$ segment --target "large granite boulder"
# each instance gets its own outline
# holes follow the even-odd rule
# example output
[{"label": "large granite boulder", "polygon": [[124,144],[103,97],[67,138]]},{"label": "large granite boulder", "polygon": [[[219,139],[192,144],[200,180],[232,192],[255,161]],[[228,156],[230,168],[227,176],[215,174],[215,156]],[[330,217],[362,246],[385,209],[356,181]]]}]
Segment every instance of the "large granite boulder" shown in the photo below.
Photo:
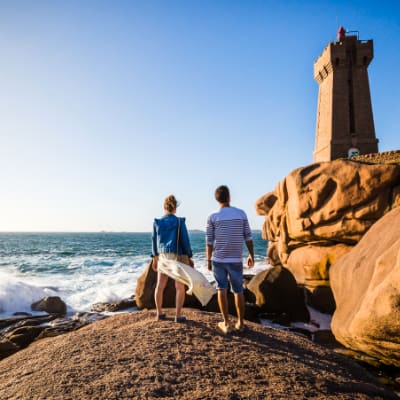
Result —
[{"label": "large granite boulder", "polygon": [[[254,300],[254,296],[247,290],[245,290],[245,309],[244,318],[249,321],[260,322],[259,318],[260,308],[251,300]],[[214,294],[209,302],[206,306],[200,308],[205,311],[215,313],[220,313],[220,310],[218,302],[218,295]],[[228,302],[228,313],[233,316],[237,316],[234,294],[229,290],[227,294]],[[251,299],[247,298],[249,293],[250,293]]]},{"label": "large granite boulder", "polygon": [[290,253],[287,262],[298,283],[312,285],[314,284],[319,285],[329,284],[329,272],[330,266],[334,263],[343,255],[353,248],[352,246],[341,244],[333,244],[329,246],[306,245],[295,249]]},{"label": "large granite boulder", "polygon": [[293,171],[278,184],[274,192],[270,192],[259,199],[255,205],[257,213],[266,217],[263,229],[263,237],[269,241],[267,256],[271,264],[288,268],[294,275],[298,283],[313,289],[320,286],[329,287],[329,270],[331,265],[350,250],[363,236],[373,224],[394,207],[400,203],[400,164],[373,164],[357,161],[340,159],[329,162],[316,163]]},{"label": "large granite boulder", "polygon": [[246,287],[254,296],[256,305],[258,306],[261,312],[282,314],[286,313],[291,321],[301,321],[308,322],[310,318],[308,310],[305,304],[304,293],[297,285],[295,279],[289,270],[280,266],[276,266],[260,272],[253,277]]},{"label": "large granite boulder", "polygon": [[151,268],[152,262],[151,259],[141,276],[138,278],[136,286],[135,295],[136,304],[139,309],[155,309],[154,293],[156,285],[157,277],[157,273]]},{"label": "large granite boulder", "polygon": [[338,242],[339,236],[339,242],[353,244],[357,243],[372,224],[388,211],[393,201],[392,196],[392,190],[395,186],[400,185],[400,165],[387,165],[365,164],[348,160],[336,160],[328,163],[315,164],[293,171],[286,179],[287,201],[287,226],[289,237],[296,241],[307,242],[320,240]]},{"label": "large granite boulder", "polygon": [[337,306],[331,324],[333,333],[338,341],[351,349],[360,351],[379,359],[386,364],[390,364],[400,367],[400,226],[400,206],[386,215],[376,223],[372,227],[355,247],[331,267],[330,274],[330,279]]},{"label": "large granite boulder", "polygon": [[[154,309],[155,307],[154,293],[157,282],[157,273],[152,268],[152,261],[150,261],[143,273],[138,279],[137,282],[135,294],[136,306],[140,309]],[[172,279],[168,279],[167,285],[164,291],[163,300],[163,307],[168,308],[175,307],[175,296],[176,298],[175,284]],[[194,295],[190,295],[186,294],[184,306],[186,307],[201,308],[201,304]]]}]

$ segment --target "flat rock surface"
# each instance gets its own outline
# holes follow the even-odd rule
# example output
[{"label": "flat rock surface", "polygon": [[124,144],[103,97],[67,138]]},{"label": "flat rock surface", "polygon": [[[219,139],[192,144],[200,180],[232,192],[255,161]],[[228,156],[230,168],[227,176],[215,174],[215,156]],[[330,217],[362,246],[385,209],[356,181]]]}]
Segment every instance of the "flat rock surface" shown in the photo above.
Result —
[{"label": "flat rock surface", "polygon": [[383,399],[398,398],[375,383],[373,377],[351,360],[315,344],[295,334],[248,322],[246,331],[225,336],[216,330],[220,315],[186,309],[185,313],[189,320],[181,325],[173,321],[173,310],[168,310],[168,320],[156,322],[154,310],[117,315],[61,336],[41,340],[0,362],[0,399],[153,399],[157,398],[172,399]]}]

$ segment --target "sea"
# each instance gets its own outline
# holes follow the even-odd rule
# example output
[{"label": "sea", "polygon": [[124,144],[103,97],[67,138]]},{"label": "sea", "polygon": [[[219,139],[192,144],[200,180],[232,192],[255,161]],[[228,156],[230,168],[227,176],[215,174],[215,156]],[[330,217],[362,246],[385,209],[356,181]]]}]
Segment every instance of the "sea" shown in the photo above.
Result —
[{"label": "sea", "polygon": [[[17,312],[32,312],[30,304],[47,296],[58,296],[66,302],[68,313],[90,312],[92,304],[100,302],[114,302],[131,297],[135,291],[137,279],[143,272],[150,260],[151,248],[151,233],[127,233],[102,232],[98,233],[0,233],[0,318],[8,317]],[[200,231],[189,231],[190,239],[194,255],[195,268],[204,274],[212,282],[212,275],[205,266],[205,233]],[[260,232],[256,230],[253,234],[256,266],[250,270],[245,269],[245,273],[255,273],[268,267],[266,260],[267,241],[263,240]]]}]

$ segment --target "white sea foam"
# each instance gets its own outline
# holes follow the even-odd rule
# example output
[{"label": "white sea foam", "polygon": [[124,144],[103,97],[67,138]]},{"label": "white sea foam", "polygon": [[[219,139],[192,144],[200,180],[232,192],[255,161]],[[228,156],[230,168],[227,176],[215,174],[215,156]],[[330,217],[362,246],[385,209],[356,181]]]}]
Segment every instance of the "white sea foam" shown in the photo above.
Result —
[{"label": "white sea foam", "polygon": [[309,306],[307,307],[310,314],[310,323],[295,322],[291,324],[294,327],[302,328],[307,330],[313,332],[320,330],[330,330],[330,326],[332,317],[331,315],[322,313],[313,308]]},{"label": "white sea foam", "polygon": [[31,304],[34,302],[39,300],[44,297],[54,295],[52,290],[35,286],[22,281],[17,280],[4,274],[0,274],[0,316],[7,316],[11,315],[15,312],[31,312]]},{"label": "white sea foam", "polygon": [[66,302],[68,312],[83,311],[90,311],[92,304],[99,302],[111,302],[121,300],[134,294],[137,279],[142,272],[146,264],[140,263],[131,263],[122,267],[120,263],[114,263],[116,265],[98,268],[81,268],[72,273],[68,272],[64,274],[29,274],[23,275],[2,271],[0,277],[0,317],[10,316],[15,312],[32,312],[30,307],[32,303],[46,296],[59,296]]}]

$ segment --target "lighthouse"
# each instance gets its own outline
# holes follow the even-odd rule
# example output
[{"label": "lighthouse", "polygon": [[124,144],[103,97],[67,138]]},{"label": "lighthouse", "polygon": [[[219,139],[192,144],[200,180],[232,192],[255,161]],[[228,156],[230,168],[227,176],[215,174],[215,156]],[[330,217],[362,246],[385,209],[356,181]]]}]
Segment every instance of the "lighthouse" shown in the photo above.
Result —
[{"label": "lighthouse", "polygon": [[319,85],[316,128],[316,138],[313,162],[329,161],[339,158],[346,158],[361,154],[378,153],[378,142],[375,133],[368,74],[368,67],[373,57],[373,40],[359,40],[357,32],[348,32],[341,26],[337,34],[337,41],[329,43],[314,64],[314,78]]}]

